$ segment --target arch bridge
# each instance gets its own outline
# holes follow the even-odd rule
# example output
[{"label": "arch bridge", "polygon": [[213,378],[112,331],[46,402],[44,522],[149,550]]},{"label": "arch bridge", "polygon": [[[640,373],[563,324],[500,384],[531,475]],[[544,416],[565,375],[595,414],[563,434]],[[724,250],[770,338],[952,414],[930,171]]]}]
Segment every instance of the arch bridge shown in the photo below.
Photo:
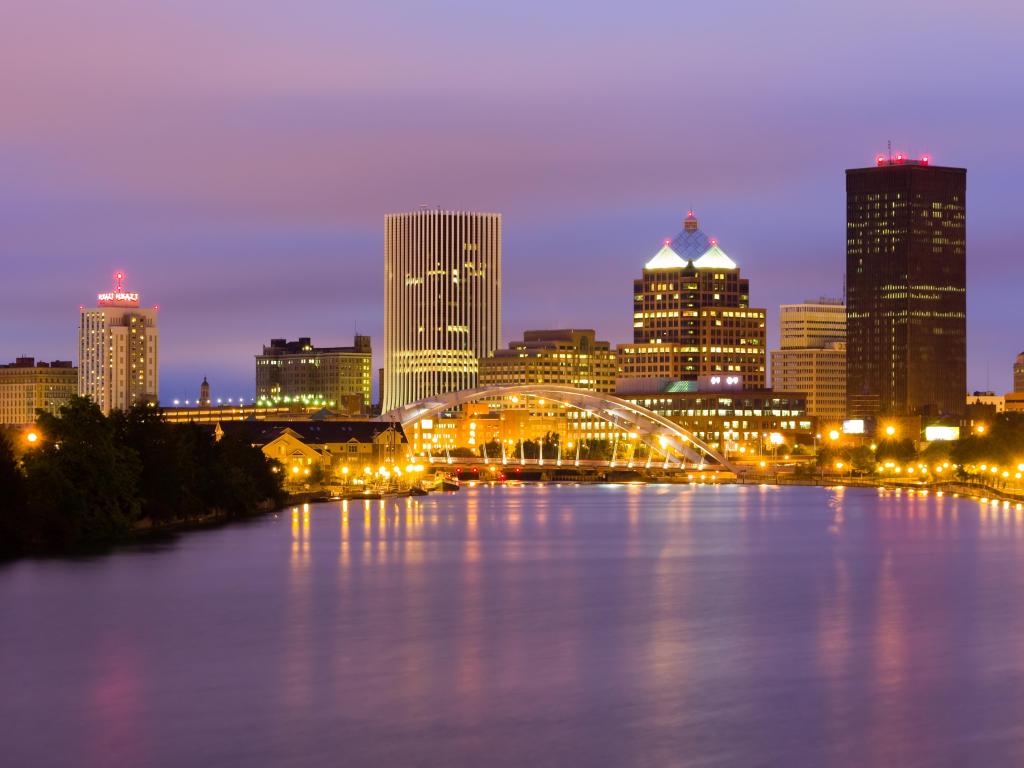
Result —
[{"label": "arch bridge", "polygon": [[648,409],[613,395],[554,384],[530,384],[481,387],[442,394],[403,406],[375,417],[379,421],[400,423],[405,427],[465,404],[486,400],[528,397],[544,400],[590,413],[618,428],[635,433],[638,440],[648,447],[650,456],[658,454],[666,467],[674,463],[679,468],[720,469],[735,472],[735,468],[716,450],[676,423]]}]

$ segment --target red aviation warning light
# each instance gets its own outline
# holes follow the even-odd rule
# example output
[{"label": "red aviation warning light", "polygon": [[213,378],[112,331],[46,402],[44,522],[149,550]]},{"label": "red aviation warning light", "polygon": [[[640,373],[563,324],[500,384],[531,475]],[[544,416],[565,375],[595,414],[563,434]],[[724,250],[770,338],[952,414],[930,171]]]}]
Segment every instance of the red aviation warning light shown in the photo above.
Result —
[{"label": "red aviation warning light", "polygon": [[669,246],[671,242],[672,241],[668,238],[666,238],[663,242],[663,243],[665,246]]},{"label": "red aviation warning light", "polygon": [[921,164],[924,165],[928,165],[930,161],[930,159],[928,155],[924,155],[921,159]]},{"label": "red aviation warning light", "polygon": [[139,294],[136,292],[129,292],[124,289],[123,284],[125,275],[121,270],[114,274],[115,283],[113,291],[98,294],[98,303],[102,306],[106,305],[113,306],[133,307],[139,305]]},{"label": "red aviation warning light", "polygon": [[879,166],[883,166],[885,163],[885,156],[880,154],[876,157],[876,164]]}]

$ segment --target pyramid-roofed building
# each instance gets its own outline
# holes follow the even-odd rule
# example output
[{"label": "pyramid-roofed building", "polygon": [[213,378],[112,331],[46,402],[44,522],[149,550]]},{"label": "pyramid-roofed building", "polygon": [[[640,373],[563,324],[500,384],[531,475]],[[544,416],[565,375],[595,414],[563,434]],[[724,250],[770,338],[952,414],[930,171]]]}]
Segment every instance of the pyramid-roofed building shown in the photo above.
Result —
[{"label": "pyramid-roofed building", "polygon": [[686,261],[694,261],[705,253],[712,244],[712,240],[701,230],[693,210],[689,210],[683,224],[683,230],[676,235],[669,243],[673,251]]},{"label": "pyramid-roofed building", "polygon": [[688,260],[684,260],[669,245],[670,240],[666,240],[662,248],[645,264],[644,268],[648,270],[661,269],[678,269],[686,267]]}]

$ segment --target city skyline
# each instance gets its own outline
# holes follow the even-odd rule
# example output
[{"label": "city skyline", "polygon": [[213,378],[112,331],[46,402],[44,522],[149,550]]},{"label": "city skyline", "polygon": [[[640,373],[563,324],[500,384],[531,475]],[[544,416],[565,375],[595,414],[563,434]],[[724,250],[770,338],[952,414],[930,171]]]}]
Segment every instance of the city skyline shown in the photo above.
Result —
[{"label": "city skyline", "polygon": [[[591,327],[615,345],[629,340],[627,282],[692,207],[757,286],[757,304],[768,308],[768,347],[776,346],[777,306],[842,291],[844,244],[843,168],[867,165],[891,137],[895,150],[930,154],[936,163],[969,168],[968,389],[1009,390],[1012,360],[1024,344],[1010,332],[1013,288],[1024,268],[1010,260],[1024,227],[1005,212],[1024,162],[1015,141],[1020,85],[999,78],[1021,62],[1010,37],[1021,11],[992,8],[984,15],[933,4],[921,25],[886,24],[887,5],[850,9],[677,8],[655,4],[622,21],[606,10],[547,9],[551,28],[536,28],[522,9],[506,9],[492,55],[468,59],[486,49],[450,45],[491,27],[498,11],[477,9],[452,26],[412,6],[395,27],[384,11],[361,10],[351,19],[325,4],[288,17],[256,3],[241,26],[236,15],[186,2],[137,17],[128,6],[114,9],[76,8],[74,31],[53,29],[33,4],[16,5],[3,36],[2,69],[17,76],[8,114],[0,127],[0,155],[12,158],[12,174],[0,184],[0,250],[18,289],[5,297],[10,317],[39,316],[29,328],[7,322],[0,333],[0,358],[74,356],[74,308],[89,301],[90,287],[119,269],[163,308],[161,384],[163,399],[193,397],[204,374],[224,396],[252,395],[250,359],[237,351],[279,334],[341,343],[356,331],[372,336],[376,367],[383,363],[382,216],[420,205],[503,212],[505,218],[502,346],[537,327]],[[354,85],[332,58],[339,42],[326,32],[345,36],[352,61],[375,74]],[[685,45],[651,48],[650,28],[694,29]],[[232,68],[212,67],[224,39],[211,33],[231,25]],[[387,29],[392,45],[377,51],[358,39],[359,29]],[[848,68],[847,50],[870,36],[875,56]],[[59,61],[23,44],[42,35],[67,52]],[[601,279],[586,293],[566,289],[596,269]],[[113,25],[121,31],[117,55],[100,53]],[[528,39],[534,55],[527,65],[514,55]],[[138,58],[137,68],[116,66],[127,50]],[[775,21],[771,38],[759,34],[767,13]],[[276,46],[269,58],[262,44],[273,27]],[[808,24],[829,28],[829,36],[806,35]],[[172,54],[184,48],[196,54],[184,62]],[[414,107],[417,121],[395,121]]]}]

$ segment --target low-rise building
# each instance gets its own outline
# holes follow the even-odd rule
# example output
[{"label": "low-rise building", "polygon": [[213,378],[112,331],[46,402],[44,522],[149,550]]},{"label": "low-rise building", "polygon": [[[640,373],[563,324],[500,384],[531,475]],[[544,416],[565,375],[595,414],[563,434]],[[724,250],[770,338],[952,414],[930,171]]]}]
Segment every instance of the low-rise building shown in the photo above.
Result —
[{"label": "low-rise building", "polygon": [[356,335],[352,347],[314,347],[310,337],[301,337],[296,341],[273,339],[256,358],[256,396],[258,404],[271,405],[289,404],[296,401],[341,410],[347,413],[369,413],[372,398],[371,345],[370,336]]},{"label": "low-rise building", "polygon": [[218,438],[235,433],[261,449],[266,456],[280,462],[290,481],[307,482],[311,476],[317,475],[324,481],[342,481],[364,474],[373,475],[383,468],[404,467],[410,461],[409,446],[401,425],[361,420],[311,420],[305,421],[224,422],[215,428]]},{"label": "low-rise building", "polygon": [[542,384],[556,384],[609,393],[614,391],[617,372],[617,357],[608,342],[596,340],[596,331],[586,329],[526,330],[522,340],[510,342],[508,349],[494,351],[493,356],[479,360],[479,386]]},{"label": "low-rise building", "polygon": [[19,357],[12,363],[0,366],[0,425],[17,426],[32,424],[36,419],[38,410],[54,414],[73,397],[78,393],[78,371],[70,361],[37,362],[33,357]]},{"label": "low-rise building", "polygon": [[[771,434],[781,434],[783,443],[791,448],[797,445],[812,447],[816,440],[815,419],[807,414],[806,397],[803,393],[791,393],[769,390],[740,390],[731,391],[670,391],[633,393],[619,392],[617,396],[668,418],[713,447],[731,456],[764,454],[773,452]],[[612,427],[584,411],[570,412],[569,434],[576,439],[593,435],[607,439],[612,438]]]}]

